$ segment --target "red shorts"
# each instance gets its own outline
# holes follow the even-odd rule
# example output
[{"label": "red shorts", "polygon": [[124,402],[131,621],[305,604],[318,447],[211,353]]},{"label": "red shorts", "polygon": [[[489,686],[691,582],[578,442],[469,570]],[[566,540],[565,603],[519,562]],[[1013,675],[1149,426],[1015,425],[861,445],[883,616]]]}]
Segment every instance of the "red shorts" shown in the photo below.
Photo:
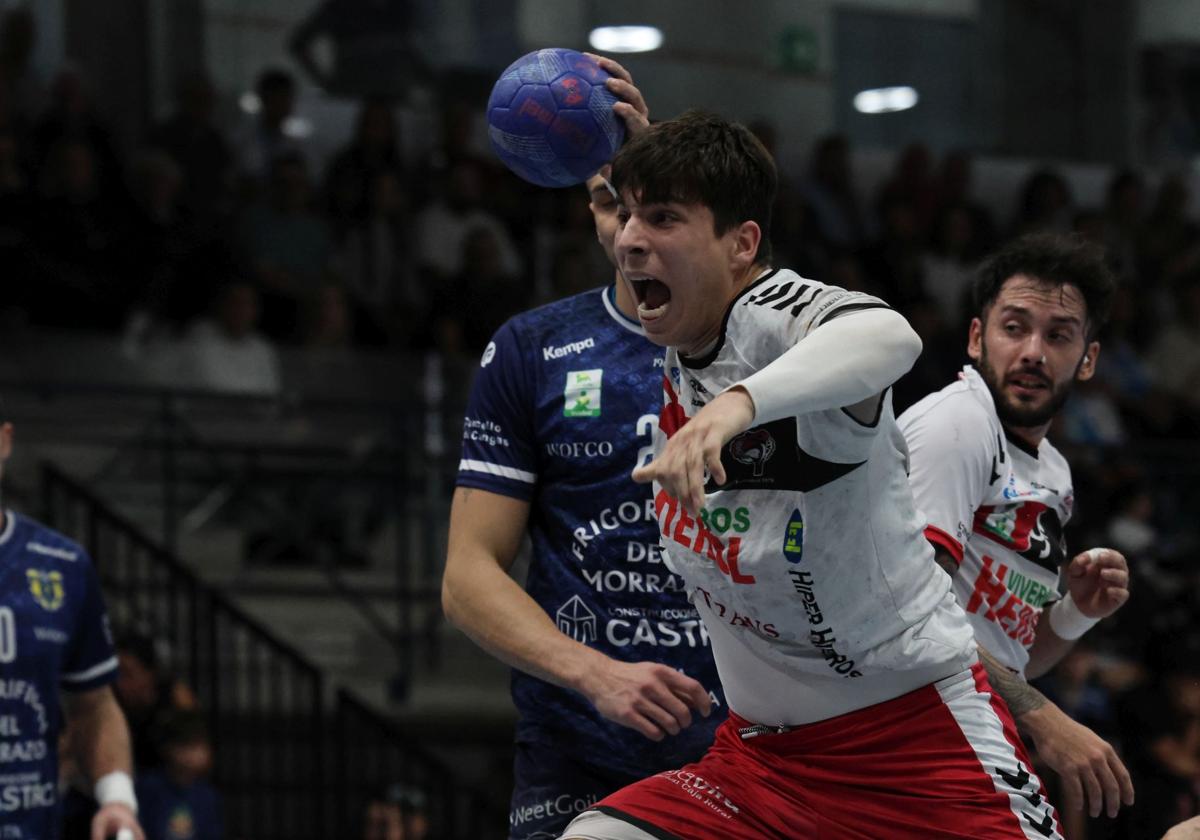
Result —
[{"label": "red shorts", "polygon": [[743,739],[738,730],[752,724],[732,714],[718,730],[713,746],[699,762],[649,777],[602,800],[596,808],[666,840],[795,840],[927,840],[931,838],[1061,840],[1061,827],[1019,739],[1007,706],[991,690],[981,665],[885,703],[784,732]]}]

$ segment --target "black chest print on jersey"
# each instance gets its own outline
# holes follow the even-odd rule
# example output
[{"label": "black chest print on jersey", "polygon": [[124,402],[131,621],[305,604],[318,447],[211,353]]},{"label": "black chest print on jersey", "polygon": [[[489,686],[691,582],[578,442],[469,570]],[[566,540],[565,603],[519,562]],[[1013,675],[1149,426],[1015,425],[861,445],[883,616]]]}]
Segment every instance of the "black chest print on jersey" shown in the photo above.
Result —
[{"label": "black chest print on jersey", "polygon": [[710,476],[704,490],[709,493],[719,490],[783,490],[807,492],[817,489],[846,475],[866,463],[865,461],[847,464],[825,461],[806,452],[798,444],[794,418],[784,418],[759,426],[753,427],[735,437],[722,448],[721,460],[726,473],[726,483],[718,487]]}]

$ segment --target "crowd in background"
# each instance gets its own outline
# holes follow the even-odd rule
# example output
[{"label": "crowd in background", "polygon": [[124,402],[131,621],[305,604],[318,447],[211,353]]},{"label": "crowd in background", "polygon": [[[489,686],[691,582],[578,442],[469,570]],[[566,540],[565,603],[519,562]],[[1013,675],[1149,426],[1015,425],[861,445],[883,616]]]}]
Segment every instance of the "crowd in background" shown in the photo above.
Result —
[{"label": "crowd in background", "polygon": [[[0,265],[5,266],[0,328],[12,334],[43,328],[107,331],[133,345],[170,340],[182,369],[228,390],[278,392],[277,347],[289,346],[438,352],[472,359],[505,318],[529,306],[608,282],[612,271],[597,245],[583,189],[548,191],[525,185],[474,145],[479,109],[448,101],[434,152],[415,161],[403,156],[395,110],[384,98],[362,101],[350,142],[322,160],[289,128],[298,84],[288,71],[266,68],[254,83],[257,107],[237,125],[218,122],[214,85],[201,75],[179,81],[174,109],[133,148],[122,148],[79,72],[65,69],[40,96],[30,93],[19,27],[9,20],[0,32]],[[971,155],[957,151],[938,157],[919,142],[905,147],[878,193],[864,196],[855,180],[848,138],[832,134],[815,143],[806,172],[783,172],[771,235],[777,263],[829,283],[878,294],[905,313],[924,340],[925,352],[895,391],[896,411],[949,382],[964,362],[971,276],[982,257],[1012,236],[1031,231],[1073,231],[1104,246],[1120,281],[1095,380],[1078,387],[1051,436],[1073,463],[1078,511],[1067,533],[1072,548],[1109,545],[1127,554],[1134,577],[1131,603],[1087,637],[1040,686],[1071,715],[1118,743],[1138,787],[1132,823],[1094,822],[1089,837],[1141,836],[1199,810],[1200,784],[1200,655],[1196,639],[1200,576],[1196,572],[1200,402],[1200,235],[1184,177],[1147,178],[1136,170],[1113,169],[1104,206],[1079,206],[1065,177],[1049,165],[1030,174],[1009,217],[1001,217],[973,192]],[[150,784],[178,791],[180,772],[202,784],[207,738],[190,702],[162,714],[175,690],[155,683],[153,715],[138,713],[135,669],[153,650],[122,650],[122,697]],[[755,131],[772,148],[771,126],[757,123]],[[198,813],[218,806],[202,792]]]}]

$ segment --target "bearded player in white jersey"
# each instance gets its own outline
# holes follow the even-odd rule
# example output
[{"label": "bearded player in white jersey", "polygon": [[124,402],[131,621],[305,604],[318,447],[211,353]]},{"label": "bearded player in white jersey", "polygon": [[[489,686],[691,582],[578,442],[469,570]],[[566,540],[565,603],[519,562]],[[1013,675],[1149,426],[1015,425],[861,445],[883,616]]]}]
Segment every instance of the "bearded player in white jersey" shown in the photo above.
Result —
[{"label": "bearded player in white jersey", "polygon": [[910,450],[910,477],[917,505],[927,519],[926,534],[969,617],[986,662],[990,654],[989,677],[1005,697],[1022,731],[1033,741],[1041,758],[1060,775],[1067,808],[1080,810],[1085,800],[1093,818],[1104,808],[1110,817],[1134,799],[1131,779],[1112,746],[1070,718],[1023,680],[1045,674],[1093,624],[1116,611],[1129,598],[1127,560],[1117,551],[1098,547],[1069,558],[1062,534],[1074,502],[1070,466],[1045,435],[1075,382],[1092,378],[1101,348],[1095,337],[1106,319],[1115,283],[1099,249],[1077,238],[1043,234],[1022,237],[993,256],[982,266],[975,285],[975,313],[968,335],[968,353],[974,363],[964,368],[957,381],[913,404],[898,420]]},{"label": "bearded player in white jersey", "polygon": [[731,713],[701,761],[650,777],[608,797],[572,822],[563,837],[590,840],[816,838],[831,840],[962,838],[1061,838],[1057,818],[1032,770],[1005,704],[989,687],[969,625],[926,541],[905,472],[906,451],[891,408],[889,388],[919,356],[920,341],[904,319],[881,301],[770,268],[768,231],[777,178],[770,155],[745,127],[695,112],[652,127],[626,145],[614,161],[613,181],[622,201],[615,253],[649,339],[667,348],[664,402],[654,460],[633,475],[652,482],[666,562],[684,580],[707,628]]}]

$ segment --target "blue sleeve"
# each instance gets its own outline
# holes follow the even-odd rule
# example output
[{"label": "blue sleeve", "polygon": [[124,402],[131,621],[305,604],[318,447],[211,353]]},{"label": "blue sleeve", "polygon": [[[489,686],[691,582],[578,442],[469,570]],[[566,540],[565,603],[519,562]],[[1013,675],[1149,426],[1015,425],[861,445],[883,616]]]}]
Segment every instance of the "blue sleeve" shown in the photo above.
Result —
[{"label": "blue sleeve", "polygon": [[60,680],[64,690],[83,691],[97,688],[115,680],[117,673],[117,660],[108,617],[103,600],[96,571],[89,557],[82,553],[74,566],[81,578],[74,632],[65,652]]},{"label": "blue sleeve", "polygon": [[536,393],[533,381],[534,357],[530,356],[515,322],[511,320],[499,329],[486,349],[472,387],[463,427],[463,445],[457,480],[457,486],[477,488],[527,501],[532,499],[537,479],[537,457],[535,433]]}]

